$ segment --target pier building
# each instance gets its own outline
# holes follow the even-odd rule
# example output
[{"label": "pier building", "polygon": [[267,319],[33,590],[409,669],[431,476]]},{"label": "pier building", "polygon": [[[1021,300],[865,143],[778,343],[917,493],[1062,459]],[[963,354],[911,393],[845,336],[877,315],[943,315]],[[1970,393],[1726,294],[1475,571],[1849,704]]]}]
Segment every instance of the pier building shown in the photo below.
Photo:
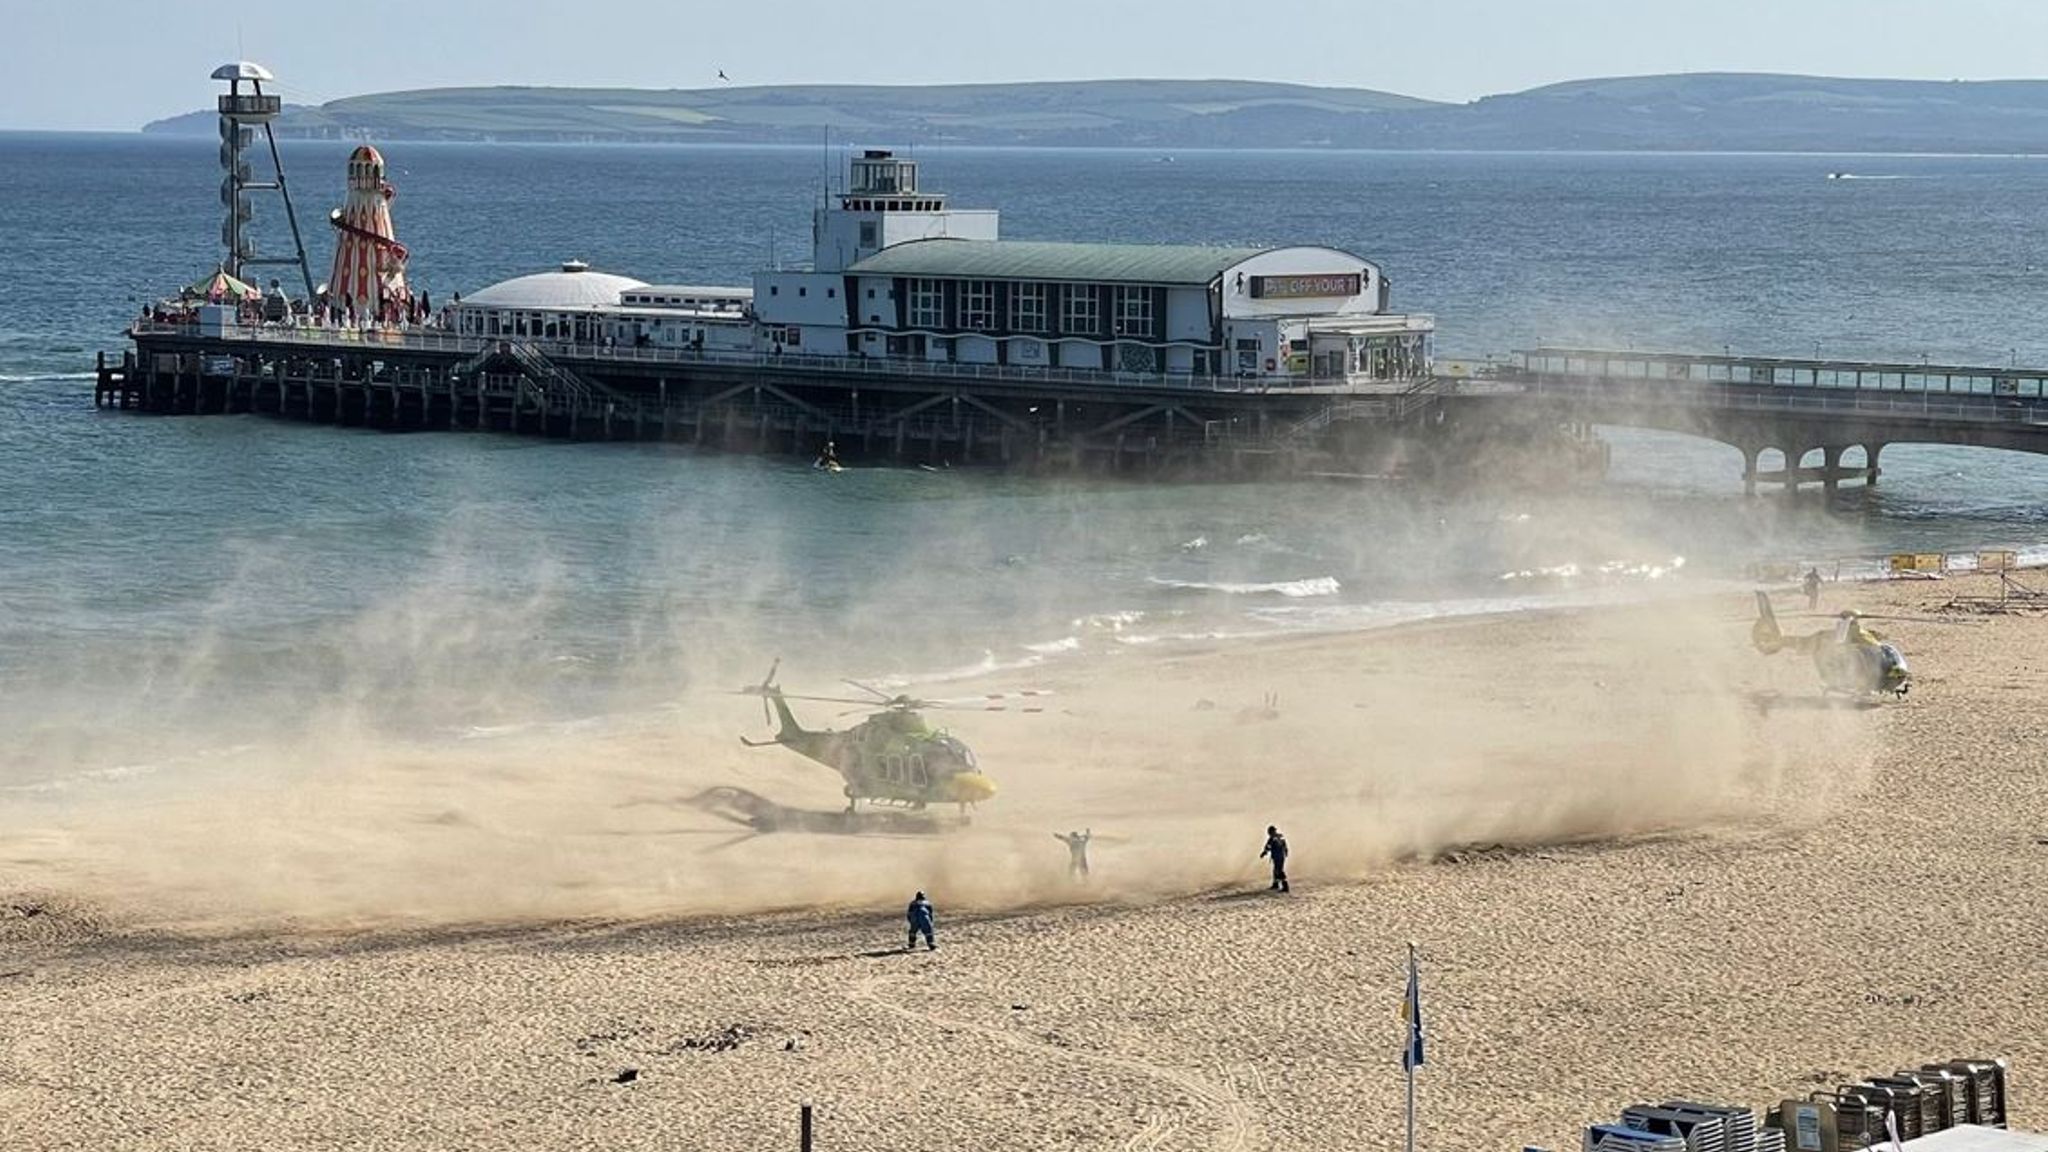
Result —
[{"label": "pier building", "polygon": [[460,335],[616,346],[1079,371],[1129,381],[1220,377],[1266,385],[1321,384],[1397,393],[1428,377],[1433,359],[1433,317],[1391,312],[1389,282],[1376,264],[1350,253],[1322,246],[1242,247],[1070,243],[1001,240],[998,210],[951,208],[944,194],[921,189],[917,161],[869,149],[850,162],[846,190],[814,211],[812,258],[806,267],[757,272],[751,288],[657,286],[572,263],[489,286],[457,301],[450,322]]},{"label": "pier building", "polygon": [[601,348],[646,348],[724,352],[752,352],[756,341],[749,288],[649,284],[633,278],[594,270],[581,261],[570,260],[555,270],[510,278],[455,300],[448,310],[449,327],[461,336],[486,339],[529,340],[589,345]]},{"label": "pier building", "polygon": [[917,161],[870,149],[851,162],[846,190],[815,212],[810,268],[756,274],[753,305],[766,350],[946,363],[1074,369],[1137,376],[1221,376],[1272,383],[1317,381],[1393,390],[1427,376],[1433,355],[1433,318],[1390,313],[1389,284],[1376,264],[1329,247],[1211,247],[1002,240],[998,211],[951,209],[943,195],[921,190]]}]

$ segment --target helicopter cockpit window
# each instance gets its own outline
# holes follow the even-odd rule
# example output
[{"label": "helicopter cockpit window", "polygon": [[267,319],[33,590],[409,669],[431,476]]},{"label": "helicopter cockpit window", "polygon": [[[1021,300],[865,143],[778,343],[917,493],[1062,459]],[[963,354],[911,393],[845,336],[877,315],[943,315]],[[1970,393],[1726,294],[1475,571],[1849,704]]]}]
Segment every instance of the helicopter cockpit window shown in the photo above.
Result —
[{"label": "helicopter cockpit window", "polygon": [[924,755],[917,753],[912,753],[908,758],[909,780],[912,785],[922,787],[929,785],[930,779]]},{"label": "helicopter cockpit window", "polygon": [[950,736],[941,736],[935,742],[938,746],[968,769],[974,770],[978,767],[973,753],[965,744]]}]

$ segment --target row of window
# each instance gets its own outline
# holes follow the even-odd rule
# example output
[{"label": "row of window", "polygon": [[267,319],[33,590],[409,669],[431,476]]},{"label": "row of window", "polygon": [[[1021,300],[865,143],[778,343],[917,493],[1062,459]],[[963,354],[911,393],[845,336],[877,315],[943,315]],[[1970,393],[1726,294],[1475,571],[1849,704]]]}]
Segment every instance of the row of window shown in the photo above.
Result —
[{"label": "row of window", "polygon": [[621,305],[626,306],[677,306],[694,309],[738,308],[747,303],[749,298],[741,296],[718,296],[704,297],[628,292],[621,295]]},{"label": "row of window", "polygon": [[841,206],[846,211],[903,212],[937,212],[943,209],[943,198],[919,199],[887,198],[879,199],[852,198],[842,197]]},{"label": "row of window", "polygon": [[[1017,332],[1049,332],[1049,300],[1057,299],[1060,332],[1098,333],[1102,330],[1099,292],[1096,286],[1059,287],[1033,281],[1009,285],[1006,324],[998,309],[997,281],[968,280],[960,282],[958,293],[958,327],[972,331],[990,331],[1002,328]],[[1110,293],[1114,334],[1141,337],[1158,336],[1154,288],[1139,286],[1113,286]],[[934,279],[910,279],[907,326],[920,329],[945,329],[945,281]]]}]

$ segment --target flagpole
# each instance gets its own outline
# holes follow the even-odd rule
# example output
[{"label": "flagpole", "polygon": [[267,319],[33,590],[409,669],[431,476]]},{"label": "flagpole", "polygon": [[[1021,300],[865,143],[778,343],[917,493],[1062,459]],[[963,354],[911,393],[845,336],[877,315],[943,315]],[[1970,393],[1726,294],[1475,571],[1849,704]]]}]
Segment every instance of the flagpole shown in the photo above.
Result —
[{"label": "flagpole", "polygon": [[[1404,1039],[1407,1054],[1404,1060],[1407,1075],[1406,1092],[1406,1152],[1415,1152],[1415,1062],[1413,1058],[1413,1034],[1414,1024],[1411,1019],[1408,1035]],[[1412,940],[1409,944],[1409,994],[1411,1011],[1417,1006],[1415,1002],[1418,997],[1418,977],[1415,945]]]}]

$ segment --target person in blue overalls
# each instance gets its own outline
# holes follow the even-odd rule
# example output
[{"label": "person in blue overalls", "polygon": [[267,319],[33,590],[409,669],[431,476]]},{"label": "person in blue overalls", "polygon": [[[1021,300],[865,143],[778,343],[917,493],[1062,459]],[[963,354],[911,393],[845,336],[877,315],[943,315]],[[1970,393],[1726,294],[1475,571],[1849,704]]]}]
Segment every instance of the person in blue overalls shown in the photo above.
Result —
[{"label": "person in blue overalls", "polygon": [[924,892],[918,891],[907,909],[908,933],[906,943],[906,951],[914,948],[918,936],[922,934],[928,950],[935,950],[934,931],[934,908]]},{"label": "person in blue overalls", "polygon": [[1269,826],[1267,839],[1261,853],[1261,858],[1269,858],[1271,862],[1272,876],[1270,890],[1276,890],[1284,893],[1290,891],[1286,868],[1286,863],[1289,853],[1289,847],[1285,838],[1275,826]]}]

